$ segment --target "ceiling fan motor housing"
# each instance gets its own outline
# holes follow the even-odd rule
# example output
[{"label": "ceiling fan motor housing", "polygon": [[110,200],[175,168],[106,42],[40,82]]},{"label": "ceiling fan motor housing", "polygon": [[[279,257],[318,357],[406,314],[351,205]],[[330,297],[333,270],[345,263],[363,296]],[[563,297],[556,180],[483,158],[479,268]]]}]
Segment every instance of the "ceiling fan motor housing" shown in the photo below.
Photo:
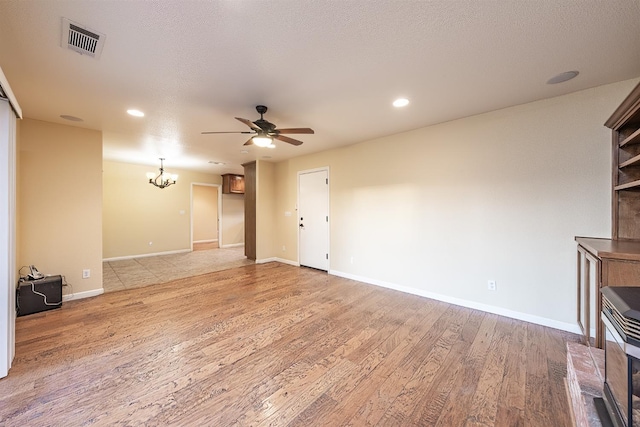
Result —
[{"label": "ceiling fan motor housing", "polygon": [[256,110],[260,115],[260,119],[253,122],[247,119],[236,117],[235,118],[250,128],[251,128],[251,131],[229,132],[202,132],[203,134],[222,133],[231,133],[254,134],[256,136],[251,138],[243,145],[249,145],[253,144],[253,138],[258,137],[266,137],[276,139],[297,146],[302,144],[303,142],[280,134],[314,134],[313,129],[307,128],[298,128],[276,129],[276,125],[264,119],[263,116],[268,110],[266,106],[262,105],[257,105]]}]

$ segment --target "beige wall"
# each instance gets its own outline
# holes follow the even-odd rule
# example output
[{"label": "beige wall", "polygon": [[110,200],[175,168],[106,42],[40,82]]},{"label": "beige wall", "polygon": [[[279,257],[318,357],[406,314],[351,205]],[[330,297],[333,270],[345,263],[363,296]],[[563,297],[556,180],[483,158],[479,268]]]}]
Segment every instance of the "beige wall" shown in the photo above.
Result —
[{"label": "beige wall", "polygon": [[275,213],[277,192],[276,194],[275,171],[275,164],[258,160],[256,174],[256,248],[256,262],[278,256],[275,250],[277,240],[276,226],[277,228]]},{"label": "beige wall", "polygon": [[[102,156],[102,137],[100,132],[29,119],[19,121],[19,218],[19,266],[33,264],[44,274],[63,274],[72,288],[66,287],[62,290],[65,294],[74,293],[93,292],[102,289],[102,178],[101,174]],[[82,279],[82,269],[91,269],[91,278]]]},{"label": "beige wall", "polygon": [[244,245],[244,195],[240,194],[222,194],[221,233],[222,240],[220,243],[220,247]]},{"label": "beige wall", "polygon": [[193,185],[193,242],[218,240],[218,193],[219,187],[208,185]]},{"label": "beige wall", "polygon": [[145,174],[150,171],[156,172],[159,168],[117,162],[105,161],[103,165],[103,182],[104,204],[102,229],[103,233],[103,255],[105,259],[134,256],[191,249],[190,230],[191,183],[221,184],[221,176],[172,168],[170,158],[164,162],[166,171],[179,174],[178,184],[162,189],[149,184]]},{"label": "beige wall", "polygon": [[[297,262],[297,218],[283,216],[286,211],[295,212],[297,193],[297,171],[330,166],[330,268],[332,273],[487,310],[540,322],[565,329],[575,328],[575,235],[610,237],[610,131],[602,125],[638,81],[634,80],[618,83],[471,117],[278,163],[274,175],[276,198],[275,214],[266,206],[267,218],[275,215],[277,229],[273,248],[266,245],[270,230],[263,226],[257,231],[263,254],[277,252],[279,258]],[[497,281],[497,291],[487,291],[487,280]],[[259,175],[271,183],[269,174]]]}]

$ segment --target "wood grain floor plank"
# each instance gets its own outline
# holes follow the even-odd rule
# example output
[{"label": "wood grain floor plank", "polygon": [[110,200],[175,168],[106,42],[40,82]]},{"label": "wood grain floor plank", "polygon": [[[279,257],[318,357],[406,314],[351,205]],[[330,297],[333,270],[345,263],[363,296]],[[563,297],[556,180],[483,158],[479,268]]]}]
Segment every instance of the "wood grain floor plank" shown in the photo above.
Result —
[{"label": "wood grain floor plank", "polygon": [[422,387],[420,391],[421,397],[408,418],[410,425],[436,425],[443,411],[444,406],[449,402],[457,402],[459,386],[458,379],[462,378],[467,356],[481,325],[484,313],[477,311],[472,311],[463,327],[457,340],[453,345],[451,350],[437,375],[428,387]]},{"label": "wood grain floor plank", "polygon": [[9,376],[0,381],[0,425],[8,427],[134,425],[226,426],[233,425],[263,426],[416,425],[462,426],[469,418],[485,425],[563,426],[569,418],[563,390],[565,342],[578,339],[574,335],[365,284],[309,269],[269,263],[206,274],[146,287],[110,293],[93,298],[66,303],[59,309],[16,319],[16,357]]},{"label": "wood grain floor plank", "polygon": [[507,325],[511,330],[504,375],[498,402],[498,408],[496,416],[496,425],[503,425],[517,427],[524,426],[525,414],[524,410],[526,403],[526,363],[527,357],[526,326],[523,322],[519,322],[508,319],[503,319],[503,323]]},{"label": "wood grain floor plank", "polygon": [[435,316],[431,317],[431,321],[426,320],[430,326],[415,343],[402,349],[393,360],[397,362],[391,371],[380,371],[375,374],[381,380],[372,394],[368,396],[368,401],[363,404],[361,409],[354,416],[350,423],[354,425],[377,425],[403,389],[405,385],[428,356],[429,351],[445,331],[449,323],[455,320],[456,311],[446,306],[441,306],[441,310],[434,310]]},{"label": "wood grain floor plank", "polygon": [[443,408],[441,413],[435,425],[444,427],[453,426],[462,426],[466,422],[473,397],[476,391],[482,371],[482,367],[485,366],[498,317],[494,315],[484,314],[478,331],[473,340],[460,372],[452,386],[455,391],[454,396],[450,397]]},{"label": "wood grain floor plank", "polygon": [[383,416],[378,425],[411,425],[408,418],[417,406],[421,399],[421,392],[430,387],[439,375],[444,373],[446,369],[447,359],[451,358],[451,352],[456,347],[456,343],[469,316],[470,311],[464,311],[447,322],[445,330],[430,348],[425,346],[426,357],[412,370],[411,375],[404,385],[401,391]]},{"label": "wood grain floor plank", "polygon": [[497,382],[496,379],[503,380],[507,353],[509,343],[508,339],[509,335],[509,330],[500,326],[504,323],[499,320],[489,348],[489,353],[477,385],[475,393],[471,402],[471,407],[465,425],[469,427],[490,426],[495,424],[498,402],[498,398],[501,386],[501,382]]}]

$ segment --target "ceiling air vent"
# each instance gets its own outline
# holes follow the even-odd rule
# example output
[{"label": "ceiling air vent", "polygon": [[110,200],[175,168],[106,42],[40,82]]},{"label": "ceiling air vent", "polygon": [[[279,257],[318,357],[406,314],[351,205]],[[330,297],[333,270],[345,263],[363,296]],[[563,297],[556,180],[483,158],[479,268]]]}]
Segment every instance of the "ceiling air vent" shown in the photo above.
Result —
[{"label": "ceiling air vent", "polygon": [[79,24],[62,17],[62,33],[61,46],[66,47],[81,54],[90,56],[96,59],[100,57],[106,36]]}]

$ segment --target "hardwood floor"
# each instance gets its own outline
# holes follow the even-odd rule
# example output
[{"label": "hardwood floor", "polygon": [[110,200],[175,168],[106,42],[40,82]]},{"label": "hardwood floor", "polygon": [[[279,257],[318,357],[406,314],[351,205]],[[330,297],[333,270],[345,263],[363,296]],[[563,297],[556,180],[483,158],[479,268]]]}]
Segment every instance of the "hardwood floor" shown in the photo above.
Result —
[{"label": "hardwood floor", "polygon": [[303,268],[271,263],[221,271],[145,288],[122,291],[65,303],[61,309],[17,318],[16,359],[8,377],[0,381],[0,426],[27,426],[143,425],[148,426],[341,426],[570,426],[571,419],[564,389],[566,342],[579,340],[575,335],[531,324],[356,282]]}]

